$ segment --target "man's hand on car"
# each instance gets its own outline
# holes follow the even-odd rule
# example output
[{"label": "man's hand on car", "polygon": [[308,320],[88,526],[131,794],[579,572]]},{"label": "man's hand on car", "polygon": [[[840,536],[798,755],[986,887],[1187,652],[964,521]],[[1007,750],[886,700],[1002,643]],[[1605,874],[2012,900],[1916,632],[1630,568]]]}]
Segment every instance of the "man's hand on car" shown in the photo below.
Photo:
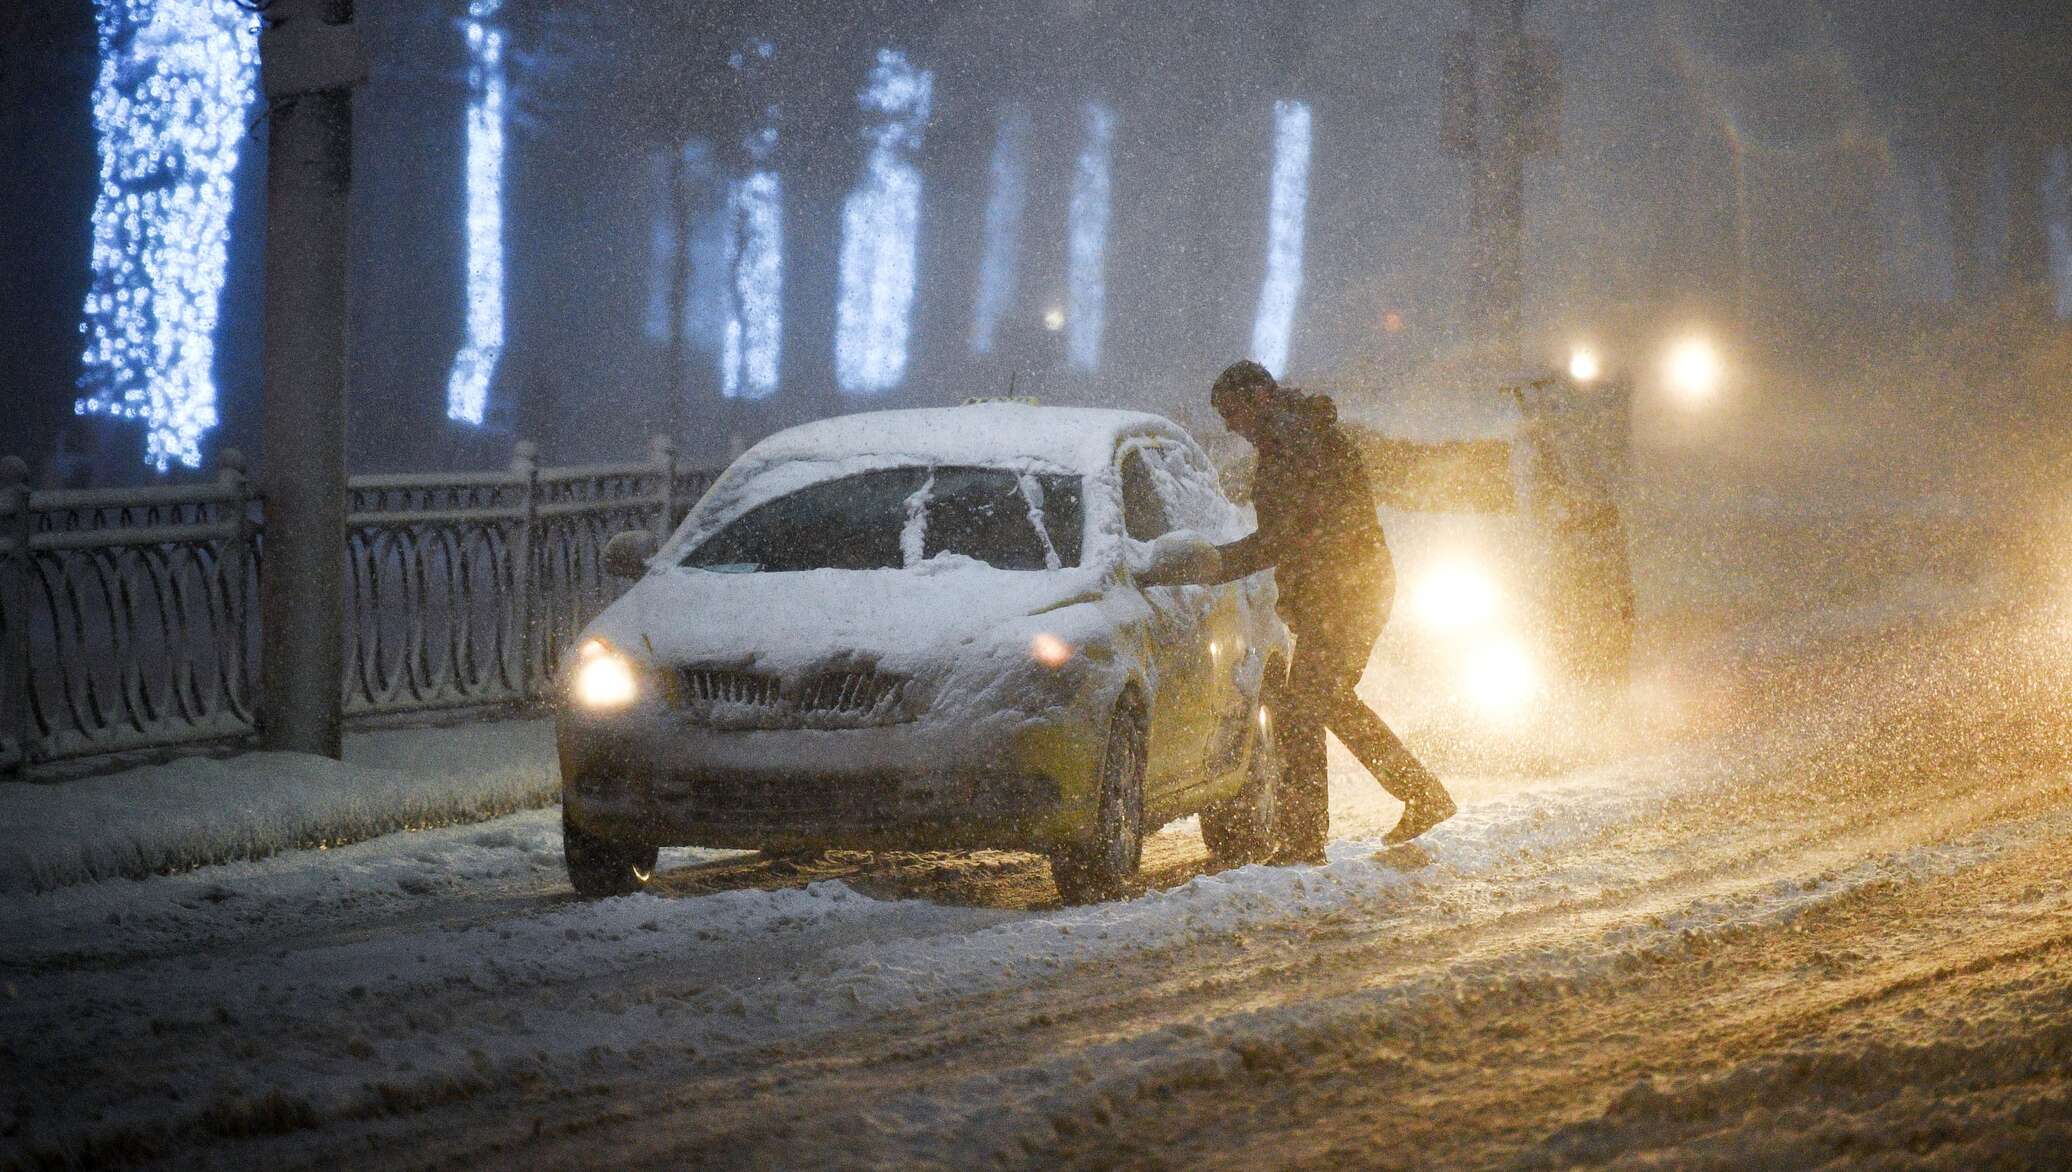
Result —
[{"label": "man's hand on car", "polygon": [[1145,568],[1135,573],[1136,583],[1142,587],[1174,586],[1210,583],[1218,580],[1221,568],[1220,557],[1215,546],[1192,530],[1180,530],[1162,535],[1147,544],[1148,556],[1145,560]]}]

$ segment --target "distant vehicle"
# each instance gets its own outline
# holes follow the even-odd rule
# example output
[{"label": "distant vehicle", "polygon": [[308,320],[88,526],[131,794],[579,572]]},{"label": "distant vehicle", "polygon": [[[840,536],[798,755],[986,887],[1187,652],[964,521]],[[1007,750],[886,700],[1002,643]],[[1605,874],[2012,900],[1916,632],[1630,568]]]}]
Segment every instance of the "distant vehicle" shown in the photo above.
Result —
[{"label": "distant vehicle", "polygon": [[1133,578],[1190,543],[1152,540],[1182,530],[1220,543],[1245,531],[1200,448],[1179,426],[1155,415],[990,402],[959,407],[870,413],[815,422],[768,437],[735,460],[659,550],[650,534],[619,534],[606,550],[607,570],[639,580],[580,636],[557,713],[567,868],[577,891],[593,896],[635,891],[647,881],[663,844],[771,850],[1014,848],[1048,853],[1060,893],[1070,903],[1113,897],[1137,870],[1145,835],[1169,820],[1200,813],[1204,840],[1218,857],[1251,860],[1272,848],[1278,784],[1267,701],[1290,656],[1269,574],[1221,587],[1138,588]]},{"label": "distant vehicle", "polygon": [[1419,443],[1353,424],[1370,467],[1398,571],[1398,594],[1390,629],[1381,646],[1384,676],[1423,722],[1476,739],[1507,732],[1532,741],[1551,701],[1612,697],[1626,684],[1635,625],[1635,601],[1622,508],[1630,434],[1626,385],[1590,369],[1588,379],[1561,373],[1501,387],[1506,435]]}]

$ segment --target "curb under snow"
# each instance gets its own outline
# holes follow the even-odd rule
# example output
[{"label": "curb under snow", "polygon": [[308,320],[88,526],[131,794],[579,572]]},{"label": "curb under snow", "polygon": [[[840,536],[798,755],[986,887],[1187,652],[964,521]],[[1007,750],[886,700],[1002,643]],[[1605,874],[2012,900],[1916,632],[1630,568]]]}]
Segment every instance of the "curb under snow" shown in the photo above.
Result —
[{"label": "curb under snow", "polygon": [[348,737],[344,762],[304,754],[253,752],[224,759],[184,758],[100,777],[46,784],[0,783],[0,892],[39,891],[101,879],[141,877],[230,861],[260,858],[287,849],[343,844],[403,829],[485,819],[552,803],[559,785],[550,721],[535,720],[365,732]]}]

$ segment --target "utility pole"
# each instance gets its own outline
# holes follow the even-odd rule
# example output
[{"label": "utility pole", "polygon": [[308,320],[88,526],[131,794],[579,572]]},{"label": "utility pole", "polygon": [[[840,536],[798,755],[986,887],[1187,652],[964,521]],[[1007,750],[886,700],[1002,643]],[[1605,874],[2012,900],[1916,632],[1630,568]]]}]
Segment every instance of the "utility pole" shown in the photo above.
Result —
[{"label": "utility pole", "polygon": [[1467,160],[1471,240],[1469,306],[1485,376],[1508,377],[1520,364],[1525,161],[1531,155],[1552,151],[1558,139],[1560,95],[1557,69],[1549,46],[1526,36],[1524,22],[1527,0],[1467,0],[1467,25],[1457,34],[1446,68],[1442,136],[1449,151]]},{"label": "utility pole", "polygon": [[260,44],[262,86],[269,106],[268,214],[265,253],[263,492],[265,521],[262,585],[261,737],[264,748],[333,756],[341,755],[347,492],[346,467],[348,240],[353,90],[366,76],[349,0],[273,0],[265,8]]}]

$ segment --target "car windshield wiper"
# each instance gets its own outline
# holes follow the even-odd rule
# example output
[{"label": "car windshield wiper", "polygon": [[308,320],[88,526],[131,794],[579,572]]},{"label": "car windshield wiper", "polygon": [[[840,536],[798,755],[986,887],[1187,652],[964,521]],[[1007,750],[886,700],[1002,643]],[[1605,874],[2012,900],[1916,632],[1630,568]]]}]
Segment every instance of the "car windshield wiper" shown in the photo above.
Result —
[{"label": "car windshield wiper", "polygon": [[744,574],[760,572],[763,568],[762,563],[744,562],[736,562],[705,565],[693,565],[692,568],[707,572],[727,574]]}]

